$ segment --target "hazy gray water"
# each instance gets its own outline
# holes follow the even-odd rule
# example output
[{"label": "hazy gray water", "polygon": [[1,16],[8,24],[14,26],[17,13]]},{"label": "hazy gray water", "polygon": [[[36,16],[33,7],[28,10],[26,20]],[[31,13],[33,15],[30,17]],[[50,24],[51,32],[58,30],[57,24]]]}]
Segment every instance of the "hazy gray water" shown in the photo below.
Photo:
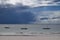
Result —
[{"label": "hazy gray water", "polygon": [[[16,25],[12,24],[14,25],[0,25],[0,33],[11,33],[15,32],[18,33],[23,32],[28,33],[32,32],[36,33],[34,32],[41,33],[60,33],[60,25],[41,25],[37,24],[39,25],[35,24],[36,25],[32,24],[25,24],[27,25],[23,24],[24,25],[14,24]],[[29,28],[26,30],[21,30],[21,28]],[[5,27],[11,27],[9,29],[3,28]],[[49,29],[42,29],[44,28],[51,28]]]}]

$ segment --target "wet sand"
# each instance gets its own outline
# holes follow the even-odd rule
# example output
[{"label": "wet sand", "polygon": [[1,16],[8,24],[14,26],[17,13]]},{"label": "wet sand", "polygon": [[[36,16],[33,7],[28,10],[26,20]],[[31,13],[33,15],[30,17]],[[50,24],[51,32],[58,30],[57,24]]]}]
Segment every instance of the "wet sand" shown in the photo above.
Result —
[{"label": "wet sand", "polygon": [[45,35],[33,36],[0,36],[0,40],[60,40],[60,34],[55,35],[57,34],[54,34],[50,35]]}]

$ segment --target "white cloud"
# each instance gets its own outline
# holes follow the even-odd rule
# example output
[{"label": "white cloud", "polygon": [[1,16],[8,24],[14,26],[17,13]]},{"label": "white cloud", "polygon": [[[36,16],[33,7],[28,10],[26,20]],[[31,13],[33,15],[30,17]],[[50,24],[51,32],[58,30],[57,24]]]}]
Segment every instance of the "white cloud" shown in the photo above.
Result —
[{"label": "white cloud", "polygon": [[[48,6],[48,4],[50,6],[59,4],[57,3],[59,2],[56,3],[52,1],[54,0],[47,0],[49,1],[41,0],[9,0],[4,3],[7,3],[15,5],[17,3],[23,3],[21,4],[33,7],[42,6]],[[0,1],[1,1],[2,0],[0,0]],[[49,4],[49,3],[50,3],[51,4]]]},{"label": "white cloud", "polygon": [[[34,23],[41,24],[59,24],[60,22],[60,17],[59,19],[60,15],[60,11],[45,11],[41,13],[43,14],[41,15],[45,15],[46,16],[41,16],[40,13],[36,16],[36,22]],[[40,20],[40,18],[47,18],[49,19]],[[53,19],[54,18],[56,19]]]}]

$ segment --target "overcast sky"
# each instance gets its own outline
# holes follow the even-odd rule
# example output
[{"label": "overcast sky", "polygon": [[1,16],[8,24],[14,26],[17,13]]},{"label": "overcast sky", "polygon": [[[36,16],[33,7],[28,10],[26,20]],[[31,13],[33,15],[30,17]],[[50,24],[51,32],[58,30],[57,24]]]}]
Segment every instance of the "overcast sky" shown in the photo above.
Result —
[{"label": "overcast sky", "polygon": [[[46,6],[50,5],[48,6],[54,5],[58,5],[60,2],[59,0],[46,0],[48,1],[44,0],[8,0],[4,2],[7,3],[15,5],[17,3],[22,3],[23,5],[27,5],[33,7],[42,6]],[[4,0],[2,0],[2,1],[3,1]],[[1,3],[1,2],[0,1],[0,3]]]},{"label": "overcast sky", "polygon": [[[17,5],[17,3],[19,3],[25,6],[19,9],[15,9],[14,12],[12,12],[12,8],[10,12],[12,13],[12,16],[11,16],[11,14],[9,16],[7,16],[6,15],[4,16],[4,18],[2,18],[2,21],[3,19],[5,20],[4,18],[6,18],[6,17],[10,17],[10,16],[12,17],[14,15],[15,18],[17,15],[20,15],[20,16],[17,17],[20,17],[22,20],[19,19],[20,22],[23,23],[27,22],[27,23],[39,23],[40,24],[40,23],[45,23],[46,24],[46,23],[57,23],[60,24],[60,0],[47,0],[46,2],[45,0],[6,0],[5,2],[4,0],[0,0],[0,4],[4,4],[5,5],[5,4],[12,4],[12,5]],[[18,12],[21,13],[22,12],[23,14],[18,14],[16,15],[16,14],[13,14],[13,13],[15,13],[15,12],[18,13]],[[4,11],[2,10],[2,12],[0,12],[0,13],[2,13],[2,15],[5,15],[3,14]],[[12,20],[18,21],[18,20],[16,20],[16,18],[14,19],[11,18]],[[26,12],[26,14],[24,12],[28,10],[29,12]],[[32,7],[31,8],[28,8],[26,6]],[[43,7],[43,6],[49,6],[49,7]],[[32,15],[36,15],[34,16],[34,19]],[[3,16],[0,15],[0,17],[3,17]],[[35,22],[32,22],[32,21],[35,20]],[[28,17],[26,15],[30,15]],[[21,12],[18,11],[22,10]],[[5,8],[7,8],[6,5]],[[24,9],[26,7],[27,9]],[[27,13],[30,13],[30,14],[27,14]],[[33,19],[33,20],[30,20],[30,19]],[[8,10],[5,12],[6,13]],[[24,18],[26,18],[26,20]],[[56,6],[58,6],[56,7]],[[50,10],[48,11],[48,10]],[[31,13],[33,13],[31,14]],[[29,20],[27,21],[27,20]],[[3,1],[4,1],[4,2]],[[23,10],[22,9],[23,9]],[[1,11],[1,10],[0,10]],[[42,10],[42,11],[41,10]],[[44,10],[44,11],[43,11]],[[52,10],[52,11],[51,11]],[[22,15],[22,16],[21,15]],[[6,17],[5,17],[6,16]],[[25,17],[24,16],[25,16]],[[22,17],[22,18],[21,17]],[[0,21],[1,22],[1,21]],[[22,22],[21,22],[22,21]],[[28,22],[29,21],[29,22]]]}]

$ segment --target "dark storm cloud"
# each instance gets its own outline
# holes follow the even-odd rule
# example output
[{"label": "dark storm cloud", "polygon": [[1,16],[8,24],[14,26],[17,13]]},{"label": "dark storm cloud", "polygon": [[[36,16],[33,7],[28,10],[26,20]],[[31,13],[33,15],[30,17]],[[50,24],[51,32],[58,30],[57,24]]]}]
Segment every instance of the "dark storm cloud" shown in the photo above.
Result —
[{"label": "dark storm cloud", "polygon": [[60,0],[54,0],[54,2],[60,2]]},{"label": "dark storm cloud", "polygon": [[[33,20],[34,16],[33,13],[31,13],[30,11],[26,11],[24,10],[28,9],[30,8],[27,6],[21,6],[11,7],[6,5],[4,8],[4,4],[3,6],[2,4],[3,8],[0,6],[0,24],[28,24],[33,21],[35,20]],[[18,10],[19,12],[15,12]],[[6,7],[8,8],[5,8]],[[20,12],[20,11],[21,11],[22,12]]]},{"label": "dark storm cloud", "polygon": [[40,18],[40,20],[48,20],[50,18]]}]

